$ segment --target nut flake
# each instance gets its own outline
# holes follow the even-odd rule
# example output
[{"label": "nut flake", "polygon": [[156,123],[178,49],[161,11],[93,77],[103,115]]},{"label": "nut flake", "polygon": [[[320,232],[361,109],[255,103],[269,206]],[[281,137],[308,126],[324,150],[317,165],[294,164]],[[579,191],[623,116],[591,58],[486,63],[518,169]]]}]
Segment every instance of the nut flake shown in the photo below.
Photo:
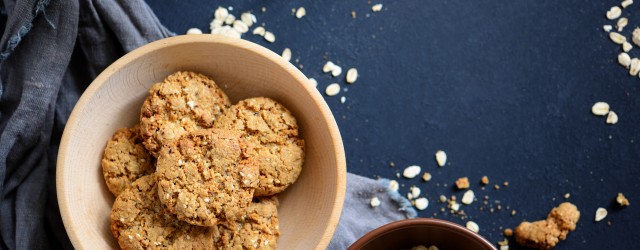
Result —
[{"label": "nut flake", "polygon": [[596,102],[592,107],[592,113],[595,115],[600,116],[604,116],[608,114],[610,109],[609,104],[605,102]]},{"label": "nut flake", "polygon": [[604,24],[603,29],[605,32],[609,32],[613,29],[612,25],[605,25]]},{"label": "nut flake", "polygon": [[417,176],[421,171],[421,167],[416,165],[412,165],[404,169],[403,174],[404,177],[407,178],[413,178]]},{"label": "nut flake", "polygon": [[291,59],[292,53],[290,49],[289,48],[285,48],[282,53],[282,57],[287,61],[290,61]]},{"label": "nut flake", "polygon": [[313,87],[317,87],[318,83],[317,82],[314,78],[309,78],[309,82]]},{"label": "nut flake", "polygon": [[609,35],[610,38],[614,43],[622,45],[625,41],[626,43],[626,37],[620,34],[621,33],[614,32],[610,32]]},{"label": "nut flake", "polygon": [[443,167],[446,163],[447,159],[447,156],[445,152],[441,150],[438,150],[435,155],[436,160],[439,167]]},{"label": "nut flake", "polygon": [[233,22],[233,28],[239,32],[241,33],[245,33],[248,32],[249,28],[249,26],[245,23],[243,21],[237,20]]},{"label": "nut flake", "polygon": [[255,23],[257,22],[256,16],[251,13],[247,12],[246,12],[242,14],[241,15],[241,21],[245,23],[247,26],[251,26]]},{"label": "nut flake", "polygon": [[624,8],[625,8],[631,5],[632,3],[633,5],[633,0],[625,0],[621,2],[621,6]]},{"label": "nut flake", "polygon": [[334,67],[331,71],[331,75],[335,77],[339,76],[342,72],[342,68],[340,66],[334,65]]},{"label": "nut flake", "polygon": [[606,16],[609,20],[613,20],[619,18],[621,14],[621,8],[617,6],[612,6],[609,11],[606,12]]},{"label": "nut flake", "polygon": [[346,78],[347,83],[351,84],[355,82],[356,81],[358,77],[358,73],[356,68],[351,68],[347,71]]},{"label": "nut flake", "polygon": [[325,93],[329,96],[333,96],[337,95],[340,91],[340,87],[338,83],[332,83],[326,87]]},{"label": "nut flake", "polygon": [[618,63],[628,69],[631,64],[631,58],[628,53],[623,52],[618,55]]},{"label": "nut flake", "polygon": [[479,232],[479,228],[478,224],[472,221],[468,221],[466,224],[466,227],[470,230],[476,233],[478,233]]},{"label": "nut flake", "polygon": [[266,31],[263,26],[259,26],[255,28],[254,29],[252,33],[252,34],[257,35],[264,36]]},{"label": "nut flake", "polygon": [[636,58],[632,58],[630,64],[629,70],[629,74],[633,76],[637,76],[640,71],[640,59]]},{"label": "nut flake", "polygon": [[264,39],[267,41],[271,43],[275,42],[276,39],[274,34],[272,32],[266,31],[265,30]]},{"label": "nut flake", "polygon": [[332,71],[335,67],[336,66],[333,62],[329,61],[327,61],[323,67],[322,70],[325,73]]},{"label": "nut flake", "polygon": [[632,44],[628,42],[624,42],[622,45],[622,48],[624,52],[628,52],[633,48]]},{"label": "nut flake", "polygon": [[617,29],[620,33],[622,31],[625,26],[627,26],[628,22],[628,19],[625,17],[620,18],[617,22],[616,27],[617,25]]},{"label": "nut flake", "polygon": [[469,190],[464,193],[464,194],[461,201],[462,203],[468,205],[472,203],[475,198],[474,192],[471,190]]},{"label": "nut flake", "polygon": [[228,15],[229,14],[227,9],[222,7],[219,7],[215,10],[214,15],[214,16],[216,20],[220,20],[222,21],[226,20],[226,19]]},{"label": "nut flake", "polygon": [[226,18],[224,19],[224,23],[230,25],[236,20],[235,16],[232,14],[228,14]]},{"label": "nut flake", "polygon": [[380,204],[381,203],[378,197],[373,197],[370,202],[371,207],[378,207]]},{"label": "nut flake", "polygon": [[618,118],[617,114],[613,111],[609,111],[606,121],[607,124],[613,125],[617,123],[618,122]]},{"label": "nut flake", "polygon": [[191,28],[187,30],[186,34],[190,34],[188,35],[195,34],[203,34],[202,30],[201,30],[198,28]]},{"label": "nut flake", "polygon": [[632,33],[632,39],[633,43],[637,45],[638,46],[640,46],[640,28],[636,28]]},{"label": "nut flake", "polygon": [[395,180],[390,180],[388,189],[392,191],[397,191],[399,187],[399,183]]},{"label": "nut flake", "polygon": [[598,222],[602,220],[606,217],[608,213],[606,209],[601,207],[597,209],[595,215],[595,221]]},{"label": "nut flake", "polygon": [[306,15],[306,9],[303,7],[299,7],[295,13],[296,18],[300,19]]},{"label": "nut flake", "polygon": [[383,6],[382,4],[376,4],[374,5],[373,5],[371,9],[372,9],[373,12],[378,12],[382,10]]},{"label": "nut flake", "polygon": [[423,210],[427,208],[429,204],[429,202],[426,197],[422,197],[415,200],[415,207],[419,210]]}]

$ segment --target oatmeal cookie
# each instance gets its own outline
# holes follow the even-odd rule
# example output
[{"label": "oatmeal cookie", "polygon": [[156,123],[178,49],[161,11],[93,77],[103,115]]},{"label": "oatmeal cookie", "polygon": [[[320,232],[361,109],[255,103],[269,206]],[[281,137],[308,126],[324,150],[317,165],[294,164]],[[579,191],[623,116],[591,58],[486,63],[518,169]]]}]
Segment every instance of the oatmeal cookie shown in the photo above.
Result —
[{"label": "oatmeal cookie", "polygon": [[197,130],[184,135],[174,142],[169,144],[162,148],[157,163],[158,192],[159,198],[167,207],[169,211],[177,215],[179,219],[194,225],[205,226],[212,226],[227,215],[247,208],[252,200],[254,191],[258,181],[258,165],[246,158],[247,145],[236,131],[217,129],[208,129],[204,130]]},{"label": "oatmeal cookie", "polygon": [[259,164],[260,172],[259,183],[255,192],[255,196],[270,196],[282,191],[295,182],[301,172],[304,159],[304,141],[298,137],[298,126],[295,118],[284,106],[271,99],[263,97],[256,97],[241,101],[224,112],[215,123],[213,127],[239,131],[252,147],[251,156]]},{"label": "oatmeal cookie", "polygon": [[116,196],[125,189],[129,187],[136,180],[140,177],[153,173],[155,168],[152,158],[142,144],[142,139],[139,135],[139,126],[137,125],[131,128],[124,128],[118,129],[108,141],[101,162],[104,179],[109,190]]},{"label": "oatmeal cookie", "polygon": [[123,191],[116,199],[113,205],[110,217],[111,231],[122,249],[214,249],[213,242],[213,235],[216,228],[194,226],[178,220],[174,215],[167,213],[157,197],[156,177],[152,174],[140,178],[133,183],[131,187]]},{"label": "oatmeal cookie", "polygon": [[273,197],[263,197],[259,198],[255,198],[247,210],[243,211],[232,218],[220,223],[217,227],[218,230],[214,232],[214,245],[219,249],[275,249],[277,241],[280,235],[278,221],[277,202],[277,198]]},{"label": "oatmeal cookie", "polygon": [[142,105],[140,118],[141,124],[141,134],[144,139],[144,145],[153,156],[157,157],[159,151],[163,145],[178,138],[183,134],[200,128],[211,128],[217,116],[230,106],[229,98],[215,83],[212,79],[204,75],[191,72],[176,72],[166,78],[163,82],[154,84],[149,91],[149,95]]}]

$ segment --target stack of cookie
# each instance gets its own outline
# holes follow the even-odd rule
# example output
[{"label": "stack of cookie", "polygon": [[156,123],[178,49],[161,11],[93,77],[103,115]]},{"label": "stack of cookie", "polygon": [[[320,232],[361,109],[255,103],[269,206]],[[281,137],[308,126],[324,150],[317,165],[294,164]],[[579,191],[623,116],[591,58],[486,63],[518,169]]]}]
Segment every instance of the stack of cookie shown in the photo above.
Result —
[{"label": "stack of cookie", "polygon": [[279,235],[276,194],[284,190],[295,182],[300,173],[304,158],[304,141],[299,138],[296,120],[286,108],[272,99],[260,97],[243,100],[232,106],[229,99],[210,77],[191,72],[176,72],[160,83],[153,85],[141,109],[139,125],[117,130],[107,143],[101,164],[107,187],[116,197],[110,217],[111,230],[122,249],[259,249],[274,249]]}]

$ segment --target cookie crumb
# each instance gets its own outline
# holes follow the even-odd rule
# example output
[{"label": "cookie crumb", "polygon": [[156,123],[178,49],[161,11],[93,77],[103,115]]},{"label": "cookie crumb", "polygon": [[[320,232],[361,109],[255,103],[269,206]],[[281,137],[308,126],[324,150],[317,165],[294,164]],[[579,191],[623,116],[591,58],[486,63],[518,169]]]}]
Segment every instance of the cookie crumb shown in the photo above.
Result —
[{"label": "cookie crumb", "polygon": [[356,11],[351,11],[351,15],[354,20],[356,17]]},{"label": "cookie crumb", "polygon": [[504,231],[504,235],[508,237],[511,237],[513,234],[513,230],[510,228],[506,228]]},{"label": "cookie crumb", "polygon": [[619,205],[623,207],[625,206],[629,206],[629,204],[630,204],[628,200],[622,193],[618,193],[617,198],[616,196],[616,201]]},{"label": "cookie crumb", "polygon": [[503,184],[504,187],[505,185],[505,187],[509,186],[509,182],[507,181],[506,180]]},{"label": "cookie crumb", "polygon": [[494,184],[494,188],[495,190],[499,190],[500,188],[500,186],[496,184],[495,186]]},{"label": "cookie crumb", "polygon": [[539,249],[552,249],[560,240],[564,240],[571,231],[575,230],[580,214],[576,206],[568,202],[564,202],[557,207],[552,209],[546,219],[533,222],[529,222],[525,221],[521,223],[515,228],[514,233],[516,242],[527,247]]},{"label": "cookie crumb", "polygon": [[462,177],[458,179],[455,183],[458,189],[465,189],[469,188],[469,182],[467,177]]},{"label": "cookie crumb", "polygon": [[430,181],[432,179],[432,175],[428,172],[425,172],[422,176],[422,180],[426,182]]},{"label": "cookie crumb", "polygon": [[602,220],[606,217],[608,213],[606,209],[601,207],[600,207],[596,210],[595,215],[595,221],[598,222]]},{"label": "cookie crumb", "polygon": [[374,5],[373,5],[371,9],[372,9],[373,12],[378,12],[382,10],[383,5],[381,4],[376,4]]},{"label": "cookie crumb", "polygon": [[606,123],[612,125],[616,124],[618,121],[618,116],[612,109],[608,114],[606,119]]},{"label": "cookie crumb", "polygon": [[439,201],[443,203],[447,201],[447,200],[446,196],[442,195],[440,195],[439,200]]},{"label": "cookie crumb", "polygon": [[380,201],[378,197],[373,197],[370,201],[370,203],[371,207],[375,207],[374,208],[379,206],[381,202]]},{"label": "cookie crumb", "polygon": [[395,163],[394,162],[390,162],[389,166],[391,167],[395,167]]},{"label": "cookie crumb", "polygon": [[489,178],[487,176],[483,176],[481,179],[481,183],[484,185],[490,184],[489,183]]},{"label": "cookie crumb", "polygon": [[303,7],[299,7],[295,13],[296,18],[300,19],[306,15],[306,9]]},{"label": "cookie crumb", "polygon": [[511,216],[515,216],[516,214],[516,210],[512,210],[511,212]]},{"label": "cookie crumb", "polygon": [[565,193],[563,197],[566,199],[569,199],[570,197],[570,193],[566,193],[566,195]]}]

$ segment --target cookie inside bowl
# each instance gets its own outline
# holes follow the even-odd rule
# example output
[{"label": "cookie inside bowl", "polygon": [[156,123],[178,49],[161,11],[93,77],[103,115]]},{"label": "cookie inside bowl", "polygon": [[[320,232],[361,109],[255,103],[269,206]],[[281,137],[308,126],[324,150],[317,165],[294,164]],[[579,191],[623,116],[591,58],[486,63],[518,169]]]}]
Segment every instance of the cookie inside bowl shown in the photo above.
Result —
[{"label": "cookie inside bowl", "polygon": [[[100,167],[100,163],[106,142],[118,128],[130,127],[139,122],[139,111],[152,84],[161,81],[173,72],[184,70],[198,72],[212,77],[227,94],[232,104],[248,98],[264,96],[275,100],[288,108],[297,120],[301,137],[305,142],[305,153],[304,164],[296,182],[284,191],[277,194],[280,231],[278,249],[305,248],[325,248],[330,240],[337,225],[344,198],[346,175],[344,152],[339,132],[332,114],[316,89],[307,84],[307,78],[291,65],[276,54],[262,47],[246,41],[212,35],[170,37],[147,45],[124,56],[100,74],[85,92],[74,109],[65,129],[59,152],[57,176],[58,199],[65,227],[72,242],[76,248],[111,249],[119,246],[109,230],[109,214],[115,197],[106,186]],[[314,216],[308,216],[308,211],[314,211]]]}]

